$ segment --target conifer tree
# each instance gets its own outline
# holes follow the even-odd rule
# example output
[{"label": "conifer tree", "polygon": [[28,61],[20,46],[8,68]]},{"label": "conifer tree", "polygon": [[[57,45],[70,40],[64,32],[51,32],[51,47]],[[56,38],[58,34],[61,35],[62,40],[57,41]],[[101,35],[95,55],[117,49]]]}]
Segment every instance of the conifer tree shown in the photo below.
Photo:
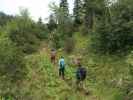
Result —
[{"label": "conifer tree", "polygon": [[68,17],[69,13],[68,3],[67,0],[61,0],[60,3],[60,7],[64,13],[64,16],[67,17]]},{"label": "conifer tree", "polygon": [[74,23],[76,27],[77,25],[81,24],[82,20],[82,1],[80,0],[75,0],[74,3],[73,16],[74,14]]}]

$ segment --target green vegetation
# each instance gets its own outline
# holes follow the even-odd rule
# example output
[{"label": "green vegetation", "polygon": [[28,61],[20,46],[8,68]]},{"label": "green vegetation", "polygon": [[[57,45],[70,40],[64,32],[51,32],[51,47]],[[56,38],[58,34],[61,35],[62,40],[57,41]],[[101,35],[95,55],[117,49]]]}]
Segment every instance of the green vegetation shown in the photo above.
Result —
[{"label": "green vegetation", "polygon": [[27,70],[25,63],[25,61],[23,57],[24,56],[23,54],[11,40],[10,42],[10,39],[6,36],[2,34],[0,34],[0,47],[1,45],[0,52],[0,95],[5,97],[5,98],[9,96],[15,99],[16,98],[18,98],[15,96],[19,96],[19,94],[21,91],[21,81],[22,83],[25,78],[26,78]]},{"label": "green vegetation", "polygon": [[[54,3],[50,4],[50,9],[52,12],[49,18],[48,23],[43,23],[42,18],[39,18],[37,22],[31,19],[30,15],[27,9],[21,9],[19,15],[11,16],[13,15],[8,15],[2,12],[0,14],[0,80],[0,95],[2,100],[69,100],[133,100],[133,27],[133,2],[130,0],[118,0],[114,1],[106,0],[75,0],[74,5],[73,14],[69,14],[69,8],[67,0],[61,0],[59,6]],[[75,80],[75,75],[76,67],[73,62],[77,57],[81,57],[83,66],[85,66],[87,70],[87,78],[84,83],[85,89],[80,91],[76,91]],[[65,58],[66,62],[66,80],[62,80],[58,75],[58,65],[51,64],[49,55],[51,48],[57,48],[57,60],[62,54]]]}]

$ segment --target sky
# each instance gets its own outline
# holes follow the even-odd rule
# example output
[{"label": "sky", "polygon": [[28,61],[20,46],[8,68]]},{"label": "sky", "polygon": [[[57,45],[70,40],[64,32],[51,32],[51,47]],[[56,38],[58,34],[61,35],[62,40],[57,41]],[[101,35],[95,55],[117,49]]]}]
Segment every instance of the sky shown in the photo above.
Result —
[{"label": "sky", "polygon": [[[22,8],[27,8],[29,10],[30,14],[30,15],[33,19],[37,21],[40,16],[43,20],[48,18],[49,14],[50,14],[49,5],[51,2],[56,2],[58,4],[60,0],[0,0],[0,11],[5,12],[7,14],[12,14],[14,15],[19,14],[19,8],[24,7]],[[71,13],[72,11],[73,5],[73,1],[75,0],[68,0],[70,9]]]}]

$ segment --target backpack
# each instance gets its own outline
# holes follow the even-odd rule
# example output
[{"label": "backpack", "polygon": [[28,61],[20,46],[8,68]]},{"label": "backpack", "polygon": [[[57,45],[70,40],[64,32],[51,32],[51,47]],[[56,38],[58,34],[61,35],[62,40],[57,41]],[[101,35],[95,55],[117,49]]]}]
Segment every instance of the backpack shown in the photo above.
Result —
[{"label": "backpack", "polygon": [[86,77],[87,72],[85,68],[82,67],[78,69],[77,74],[77,78],[81,80],[84,80]]},{"label": "backpack", "polygon": [[65,65],[64,61],[60,61],[60,68],[64,68],[65,66]]}]

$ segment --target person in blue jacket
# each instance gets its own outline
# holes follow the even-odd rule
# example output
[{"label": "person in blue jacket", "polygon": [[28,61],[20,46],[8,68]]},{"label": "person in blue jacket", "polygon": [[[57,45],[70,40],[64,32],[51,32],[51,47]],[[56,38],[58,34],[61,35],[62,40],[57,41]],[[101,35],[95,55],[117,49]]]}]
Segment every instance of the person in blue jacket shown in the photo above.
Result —
[{"label": "person in blue jacket", "polygon": [[63,56],[61,56],[61,58],[59,60],[59,76],[63,78],[64,80],[65,76],[65,61]]}]

